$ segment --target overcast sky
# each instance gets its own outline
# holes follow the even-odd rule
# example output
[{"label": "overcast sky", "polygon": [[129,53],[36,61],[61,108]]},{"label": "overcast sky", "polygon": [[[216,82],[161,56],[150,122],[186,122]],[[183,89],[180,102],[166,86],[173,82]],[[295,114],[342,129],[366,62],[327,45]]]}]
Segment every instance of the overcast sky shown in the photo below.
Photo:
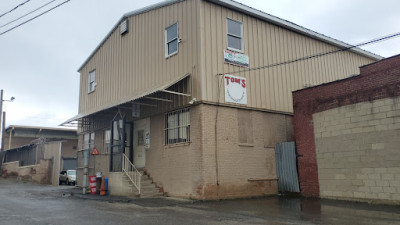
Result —
[{"label": "overcast sky", "polygon": [[[0,89],[4,89],[4,99],[9,99],[14,95],[16,99],[13,103],[6,102],[3,108],[7,113],[7,125],[56,126],[78,113],[79,77],[78,68],[121,17],[125,13],[161,1],[157,0],[138,1],[134,0],[116,0],[112,1],[98,0],[72,0],[60,7],[22,26],[0,36]],[[239,2],[273,15],[350,44],[356,44],[390,34],[400,32],[400,1],[394,0],[338,0],[332,1],[310,0],[241,0]],[[12,20],[37,8],[51,0],[32,0],[14,11],[0,18],[0,33],[20,23],[45,10],[40,11],[7,26],[1,27]],[[363,48],[386,58],[400,53],[400,38],[395,38],[381,43]],[[0,0],[0,15],[8,11],[26,0]],[[45,9],[60,4],[64,0],[56,0]]]}]

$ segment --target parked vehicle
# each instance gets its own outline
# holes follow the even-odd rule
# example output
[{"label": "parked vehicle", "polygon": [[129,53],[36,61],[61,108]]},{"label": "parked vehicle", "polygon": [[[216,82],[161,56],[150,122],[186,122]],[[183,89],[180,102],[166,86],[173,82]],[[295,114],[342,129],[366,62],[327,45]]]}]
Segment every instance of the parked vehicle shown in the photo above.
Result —
[{"label": "parked vehicle", "polygon": [[76,170],[67,170],[65,171],[61,171],[59,177],[59,184],[65,183],[67,185],[71,185],[69,184],[75,185],[76,181]]}]

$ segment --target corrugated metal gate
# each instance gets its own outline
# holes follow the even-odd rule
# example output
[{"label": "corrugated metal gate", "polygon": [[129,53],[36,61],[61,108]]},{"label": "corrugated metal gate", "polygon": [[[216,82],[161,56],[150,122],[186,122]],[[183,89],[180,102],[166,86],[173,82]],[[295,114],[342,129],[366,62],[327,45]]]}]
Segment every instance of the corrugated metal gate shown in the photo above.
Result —
[{"label": "corrugated metal gate", "polygon": [[278,143],[276,146],[276,162],[277,168],[278,184],[278,188],[279,192],[300,192],[299,188],[299,184],[297,170],[296,155],[295,146],[294,142],[285,142],[283,143]]},{"label": "corrugated metal gate", "polygon": [[63,162],[62,167],[63,167],[62,170],[76,170],[77,166],[77,159],[75,158],[63,158]]}]

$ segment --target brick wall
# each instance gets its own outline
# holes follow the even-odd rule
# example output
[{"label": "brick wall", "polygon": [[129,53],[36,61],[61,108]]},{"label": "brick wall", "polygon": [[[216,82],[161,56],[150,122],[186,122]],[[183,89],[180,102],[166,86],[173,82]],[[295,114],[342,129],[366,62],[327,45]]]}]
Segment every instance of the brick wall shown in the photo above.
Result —
[{"label": "brick wall", "polygon": [[[209,105],[202,105],[200,110],[202,123],[201,140],[202,144],[200,150],[202,154],[203,183],[198,186],[198,195],[207,199],[244,197],[268,195],[277,193],[277,189],[275,155],[275,145],[280,142],[291,141],[293,137],[293,133],[291,125],[291,117],[279,114],[225,107],[219,107],[218,112],[217,129],[215,130],[217,107]],[[252,138],[241,139],[239,135],[245,133],[250,134]],[[243,123],[243,119],[249,120]],[[244,133],[242,129],[246,129]]]},{"label": "brick wall", "polygon": [[344,80],[336,81],[326,84],[293,92],[294,115],[293,122],[297,151],[300,156],[298,159],[300,187],[302,193],[307,196],[319,196],[318,172],[313,120],[312,115],[316,113],[362,102],[372,101],[382,99],[395,97],[400,95],[400,56],[396,56],[365,66],[361,67],[359,76],[352,77]]},{"label": "brick wall", "polygon": [[392,201],[400,201],[400,153],[399,149],[400,143],[400,97],[353,104],[317,113],[313,115],[319,182],[322,197],[345,198]]},{"label": "brick wall", "polygon": [[[204,104],[200,104],[190,107],[190,143],[184,143],[164,146],[164,114],[157,115],[150,118],[151,141],[150,148],[146,150],[146,170],[155,183],[165,192],[172,196],[190,197],[200,199],[214,199],[259,196],[278,193],[275,158],[275,144],[282,142],[293,141],[292,117],[287,115],[225,107],[220,107]],[[98,156],[90,156],[89,165],[89,174],[99,171],[108,172],[108,155],[100,155]],[[102,130],[95,133],[96,148],[102,153]],[[78,168],[83,166],[82,153],[81,150],[78,154]],[[78,169],[78,183],[82,182],[82,169]],[[218,109],[217,136],[215,130],[217,107]],[[245,134],[246,138],[240,138],[240,134]],[[217,139],[217,152],[216,149],[216,137]],[[78,140],[82,141],[81,135]]]},{"label": "brick wall", "polygon": [[[157,184],[162,187],[164,191],[173,196],[181,196],[202,199],[217,199],[268,195],[277,193],[277,183],[274,147],[278,142],[293,141],[293,133],[290,116],[226,107],[219,107],[218,111],[217,134],[217,160],[215,145],[216,147],[215,127],[217,110],[216,106],[202,104],[191,107],[190,111],[191,123],[190,143],[164,146],[164,115],[151,117],[151,148],[146,151],[146,169]],[[239,134],[243,133],[244,128],[246,134],[251,134],[244,139],[239,138]]]}]

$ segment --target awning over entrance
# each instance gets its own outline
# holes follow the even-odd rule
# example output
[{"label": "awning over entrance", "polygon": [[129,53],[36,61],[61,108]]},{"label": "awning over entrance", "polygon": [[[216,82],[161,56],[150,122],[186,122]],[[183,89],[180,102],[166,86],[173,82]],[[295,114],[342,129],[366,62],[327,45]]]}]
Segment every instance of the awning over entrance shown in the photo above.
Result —
[{"label": "awning over entrance", "polygon": [[[116,112],[109,111],[112,108],[119,107],[123,107],[129,103],[151,107],[158,107],[154,104],[145,103],[141,101],[142,99],[161,102],[172,103],[174,99],[170,98],[161,97],[155,94],[164,93],[170,95],[174,95],[184,97],[191,97],[191,89],[190,74],[186,74],[178,78],[170,81],[163,84],[131,97],[122,98],[119,100],[110,104],[106,104],[91,111],[79,114],[75,116],[60,124],[60,126],[77,126],[79,122],[85,124],[90,124],[90,117],[88,120],[87,118],[95,114],[100,117],[111,114]],[[185,87],[181,90],[177,90],[173,87],[186,79]]]}]

